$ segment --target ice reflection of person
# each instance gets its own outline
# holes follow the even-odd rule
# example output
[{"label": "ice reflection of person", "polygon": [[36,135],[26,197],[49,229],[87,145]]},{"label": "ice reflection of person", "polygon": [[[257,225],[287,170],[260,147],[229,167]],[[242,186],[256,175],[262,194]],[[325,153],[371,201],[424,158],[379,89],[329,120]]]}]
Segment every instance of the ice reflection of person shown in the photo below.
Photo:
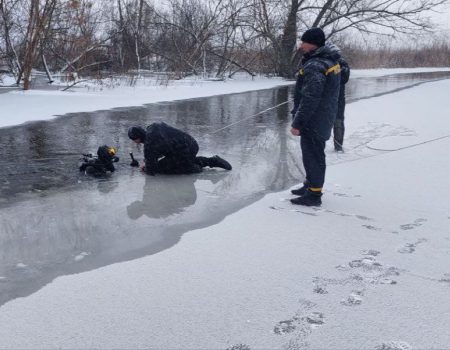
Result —
[{"label": "ice reflection of person", "polygon": [[197,178],[196,176],[188,175],[184,176],[179,176],[175,177],[171,176],[163,177],[146,178],[142,200],[133,202],[127,208],[128,215],[133,221],[144,215],[150,218],[165,218],[171,215],[181,213],[188,207],[196,203],[197,195],[196,189],[194,184]]},{"label": "ice reflection of person", "polygon": [[197,141],[190,135],[163,122],[157,122],[148,126],[146,130],[139,126],[133,126],[129,128],[128,133],[129,138],[138,144],[143,144],[145,161],[141,168],[145,173],[150,175],[161,174],[189,174],[202,172],[203,167],[219,167],[230,171],[233,167],[225,160],[216,155],[212,157],[203,157],[197,156],[199,149]]}]

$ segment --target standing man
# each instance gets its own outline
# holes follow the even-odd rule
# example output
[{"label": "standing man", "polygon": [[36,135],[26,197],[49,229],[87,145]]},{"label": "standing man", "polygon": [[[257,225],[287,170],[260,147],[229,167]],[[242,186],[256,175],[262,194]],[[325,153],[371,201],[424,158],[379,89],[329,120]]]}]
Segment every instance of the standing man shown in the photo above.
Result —
[{"label": "standing man", "polygon": [[341,57],[338,61],[341,68],[341,72],[340,89],[338,103],[338,109],[334,126],[333,131],[334,143],[334,147],[336,152],[343,152],[343,146],[345,129],[344,120],[344,115],[346,103],[346,99],[345,86],[349,80],[350,74],[350,68],[347,62]]},{"label": "standing man", "polygon": [[190,135],[163,122],[157,122],[149,125],[146,130],[139,126],[133,126],[128,129],[128,137],[136,143],[144,145],[144,155],[145,161],[141,168],[141,170],[150,175],[161,174],[189,174],[202,172],[202,168],[207,166],[211,167],[219,167],[230,171],[233,167],[225,160],[216,155],[212,157],[196,157],[199,150],[198,142]]},{"label": "standing man", "polygon": [[325,35],[321,28],[311,28],[302,35],[300,47],[303,53],[300,69],[297,76],[294,99],[293,119],[291,133],[295,136],[301,136],[300,141],[303,164],[307,175],[302,187],[291,191],[300,197],[290,200],[294,204],[309,206],[320,206],[326,168],[325,151],[325,143],[330,138],[337,112],[340,82],[340,66],[338,61],[340,57],[339,52],[325,45]]}]

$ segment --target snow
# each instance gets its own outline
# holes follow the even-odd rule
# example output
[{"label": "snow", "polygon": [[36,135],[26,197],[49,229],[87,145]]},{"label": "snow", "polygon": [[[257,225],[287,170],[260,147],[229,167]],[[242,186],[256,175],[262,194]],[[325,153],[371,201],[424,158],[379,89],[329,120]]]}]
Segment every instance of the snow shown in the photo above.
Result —
[{"label": "snow", "polygon": [[322,208],[307,208],[290,205],[288,191],[270,194],[215,225],[186,233],[178,244],[157,254],[79,274],[60,277],[30,296],[13,300],[0,307],[0,348],[233,348],[243,348],[299,349],[307,347],[329,349],[398,349],[447,348],[450,343],[449,275],[450,233],[450,189],[448,185],[450,136],[449,101],[450,80],[425,84],[396,93],[348,104],[347,111],[345,154],[328,151],[327,180]]},{"label": "snow", "polygon": [[396,74],[420,73],[430,72],[449,71],[450,67],[418,67],[416,68],[391,68],[369,69],[352,69],[351,74],[351,78],[372,77],[378,77]]},{"label": "snow", "polygon": [[110,87],[93,86],[92,84],[66,91],[56,90],[42,90],[12,91],[0,95],[0,103],[2,110],[0,117],[0,127],[10,126],[38,120],[48,120],[67,113],[84,112],[120,107],[137,106],[150,103],[194,98],[272,88],[276,86],[293,85],[293,81],[286,81],[279,78],[268,78],[260,77],[253,80],[243,78],[239,79],[222,81],[188,80],[173,82],[169,85],[160,85],[155,83],[139,84],[133,87],[121,85],[116,87],[113,83]]},{"label": "snow", "polygon": [[6,75],[4,75],[0,74],[0,82],[2,86],[13,86],[16,82],[14,78],[10,76]]}]

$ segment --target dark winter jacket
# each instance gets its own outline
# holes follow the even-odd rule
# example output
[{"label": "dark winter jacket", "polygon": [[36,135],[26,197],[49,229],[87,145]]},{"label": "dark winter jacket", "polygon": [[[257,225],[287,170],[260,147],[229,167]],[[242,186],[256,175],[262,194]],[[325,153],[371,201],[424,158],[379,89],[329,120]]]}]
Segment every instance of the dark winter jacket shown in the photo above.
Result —
[{"label": "dark winter jacket", "polygon": [[146,136],[144,144],[145,170],[147,174],[154,175],[157,171],[157,167],[158,159],[162,157],[177,158],[187,158],[191,157],[196,158],[192,154],[191,150],[198,147],[197,141],[190,135],[163,122],[156,122],[148,126],[146,130]]},{"label": "dark winter jacket", "polygon": [[306,136],[318,137],[323,140],[329,140],[337,113],[340,82],[340,67],[338,63],[340,56],[338,49],[327,46],[323,46],[303,56],[302,61],[297,77],[294,99],[293,121],[292,127],[300,130],[301,135]]},{"label": "dark winter jacket", "polygon": [[344,119],[344,116],[346,100],[345,86],[349,80],[350,74],[350,68],[347,62],[341,57],[338,61],[340,65],[341,69],[341,73],[340,90],[338,102],[338,110],[337,114],[336,119]]}]

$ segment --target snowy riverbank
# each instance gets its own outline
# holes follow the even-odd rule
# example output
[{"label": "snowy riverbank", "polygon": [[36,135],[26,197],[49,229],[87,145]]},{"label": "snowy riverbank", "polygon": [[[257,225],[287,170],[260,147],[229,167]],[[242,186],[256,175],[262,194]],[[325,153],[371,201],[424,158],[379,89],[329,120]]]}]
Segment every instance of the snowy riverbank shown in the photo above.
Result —
[{"label": "snowy riverbank", "polygon": [[[85,86],[81,84],[67,91],[49,90],[34,90],[24,91],[18,90],[0,94],[0,104],[2,108],[0,116],[0,127],[6,127],[21,124],[29,121],[46,120],[68,113],[83,112],[123,107],[138,106],[144,104],[185,99],[243,92],[248,91],[266,89],[284,85],[292,85],[294,81],[286,81],[279,78],[270,78],[258,77],[253,79],[244,76],[239,78],[225,81],[211,81],[196,79],[189,79],[169,82],[167,86],[156,81],[148,80],[136,82],[136,86],[131,87],[122,82],[122,86],[112,82],[105,81],[104,85],[98,85],[90,83]],[[351,78],[359,78],[422,72],[448,71],[450,68],[419,68],[385,69],[352,70]]]},{"label": "snowy riverbank", "polygon": [[202,348],[225,349],[243,343],[252,349],[267,348],[302,349],[307,348],[413,349],[448,348],[450,343],[449,325],[450,257],[450,188],[447,184],[449,171],[450,121],[448,117],[450,80],[425,84],[396,93],[353,103],[347,106],[347,136],[344,154],[329,152],[326,191],[321,209],[294,207],[285,199],[291,198],[288,192],[271,194],[213,226],[186,233],[178,244],[155,255],[75,275],[59,277],[50,284],[28,297],[13,300],[0,307],[0,348]]}]

